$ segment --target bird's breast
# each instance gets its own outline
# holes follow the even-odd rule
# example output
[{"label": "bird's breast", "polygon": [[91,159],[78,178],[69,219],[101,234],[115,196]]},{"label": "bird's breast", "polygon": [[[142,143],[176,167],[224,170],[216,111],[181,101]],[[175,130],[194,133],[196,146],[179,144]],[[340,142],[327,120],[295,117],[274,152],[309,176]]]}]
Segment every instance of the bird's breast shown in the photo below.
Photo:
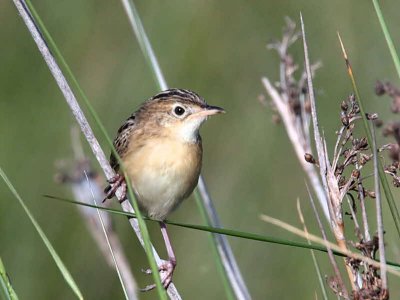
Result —
[{"label": "bird's breast", "polygon": [[133,142],[123,160],[124,164],[141,207],[151,218],[162,220],[186,198],[190,195],[197,184],[201,168],[202,154],[202,150],[201,143],[185,143],[175,140],[170,140],[166,138],[153,138],[144,143],[137,145]]}]

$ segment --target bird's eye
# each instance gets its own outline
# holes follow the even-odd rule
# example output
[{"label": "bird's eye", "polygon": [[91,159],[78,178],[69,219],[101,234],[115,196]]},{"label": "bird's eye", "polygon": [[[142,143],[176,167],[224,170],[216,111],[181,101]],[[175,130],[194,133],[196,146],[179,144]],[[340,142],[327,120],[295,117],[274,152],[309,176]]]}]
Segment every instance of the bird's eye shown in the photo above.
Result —
[{"label": "bird's eye", "polygon": [[184,108],[180,106],[176,106],[174,110],[174,112],[177,116],[181,116],[185,113],[185,109]]}]

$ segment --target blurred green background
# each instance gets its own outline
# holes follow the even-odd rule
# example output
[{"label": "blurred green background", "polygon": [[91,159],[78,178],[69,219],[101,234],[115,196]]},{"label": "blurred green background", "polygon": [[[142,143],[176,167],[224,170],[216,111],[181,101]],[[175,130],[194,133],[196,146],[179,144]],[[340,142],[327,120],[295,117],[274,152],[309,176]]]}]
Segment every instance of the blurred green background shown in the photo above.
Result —
[{"label": "blurred green background", "polygon": [[[335,32],[340,32],[349,54],[360,90],[368,111],[377,111],[383,119],[394,118],[389,112],[389,102],[374,96],[373,87],[376,79],[398,80],[371,2],[358,0],[354,1],[287,0],[283,1],[153,1],[135,1],[169,86],[195,90],[210,103],[224,107],[228,113],[207,122],[202,131],[205,151],[203,173],[223,225],[229,228],[297,240],[298,238],[259,220],[259,213],[265,213],[299,226],[295,198],[300,197],[309,227],[316,233],[315,221],[308,203],[303,174],[282,126],[273,125],[270,111],[259,104],[257,96],[265,93],[260,81],[262,75],[277,81],[279,60],[275,52],[266,50],[266,44],[274,38],[280,38],[286,15],[298,22],[300,10],[305,20],[311,59],[324,62],[315,79],[320,121],[331,147],[334,141],[334,133],[339,125],[339,103],[352,91]],[[55,160],[72,157],[70,128],[75,122],[59,90],[11,1],[0,1],[0,164],[25,200],[75,278],[87,299],[122,299],[123,295],[116,274],[108,268],[75,207],[43,198],[43,194],[71,197],[70,190],[53,182]],[[143,101],[158,91],[141,52],[119,1],[90,0],[53,1],[32,1],[112,137],[121,123]],[[22,299],[73,299],[73,295],[21,208],[4,184],[0,182],[0,253],[16,291]],[[320,290],[309,251],[245,240],[229,238],[248,287],[254,299],[312,299]],[[225,294],[213,258],[207,235],[202,232],[169,227],[179,263],[173,280],[185,299],[225,299]],[[140,269],[147,266],[146,258],[125,218],[113,217],[140,286],[150,283],[151,278],[141,274]],[[398,12],[400,1],[388,0],[382,3],[383,11],[396,44],[400,44]],[[169,219],[188,223],[202,223],[195,202],[191,197]],[[389,259],[399,259],[398,240],[385,202],[386,238]],[[158,226],[150,225],[153,240],[161,255],[166,256]],[[325,275],[333,273],[325,255],[317,254]],[[391,276],[390,282],[392,299],[399,299],[400,290]],[[298,45],[293,48],[295,58],[302,65],[302,47]],[[141,294],[142,299],[155,299],[156,293]],[[100,141],[109,154],[107,143],[99,133]]]}]

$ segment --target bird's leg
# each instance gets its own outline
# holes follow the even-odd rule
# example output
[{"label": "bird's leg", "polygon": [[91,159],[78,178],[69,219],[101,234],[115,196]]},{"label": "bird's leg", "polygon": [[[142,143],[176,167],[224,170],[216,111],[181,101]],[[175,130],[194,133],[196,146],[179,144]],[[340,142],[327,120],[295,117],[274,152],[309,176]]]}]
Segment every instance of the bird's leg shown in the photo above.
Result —
[{"label": "bird's leg", "polygon": [[[159,271],[161,272],[165,272],[165,274],[162,279],[162,284],[166,290],[172,281],[173,273],[175,269],[177,263],[175,255],[170,241],[165,223],[161,221],[162,222],[159,222],[161,229],[161,230],[167,251],[168,255],[168,261],[166,261],[159,266]],[[143,290],[142,288],[141,291],[146,292],[144,291],[149,291],[155,288],[157,286],[154,284],[146,286]],[[151,274],[151,270],[145,270],[143,271],[147,274]]]},{"label": "bird's leg", "polygon": [[120,202],[126,199],[126,184],[124,176],[120,174],[117,174],[117,175],[108,180],[109,185],[105,188],[104,192],[106,193],[105,197],[103,200],[104,203],[107,199],[110,199],[115,196],[115,193],[119,187],[122,187],[122,197]]},{"label": "bird's leg", "polygon": [[161,231],[162,233],[165,244],[167,251],[168,257],[168,261],[162,265],[160,269],[166,271],[166,275],[164,278],[163,283],[165,288],[168,288],[169,285],[172,281],[173,272],[174,272],[177,263],[174,251],[173,250],[172,245],[169,238],[167,230],[166,225],[164,222],[160,222]]}]

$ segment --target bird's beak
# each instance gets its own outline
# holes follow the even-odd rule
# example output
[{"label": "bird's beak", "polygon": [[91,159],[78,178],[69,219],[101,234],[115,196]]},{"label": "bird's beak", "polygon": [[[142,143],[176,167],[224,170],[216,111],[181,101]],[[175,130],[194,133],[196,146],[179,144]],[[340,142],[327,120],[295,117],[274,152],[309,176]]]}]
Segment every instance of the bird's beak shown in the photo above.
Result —
[{"label": "bird's beak", "polygon": [[213,106],[207,105],[202,110],[191,115],[190,117],[194,118],[201,117],[205,117],[217,114],[224,113],[225,113],[225,110],[222,108],[217,106]]},{"label": "bird's beak", "polygon": [[221,113],[225,113],[225,110],[222,108],[217,106],[213,106],[207,105],[205,109],[206,113],[206,115],[212,115]]}]

